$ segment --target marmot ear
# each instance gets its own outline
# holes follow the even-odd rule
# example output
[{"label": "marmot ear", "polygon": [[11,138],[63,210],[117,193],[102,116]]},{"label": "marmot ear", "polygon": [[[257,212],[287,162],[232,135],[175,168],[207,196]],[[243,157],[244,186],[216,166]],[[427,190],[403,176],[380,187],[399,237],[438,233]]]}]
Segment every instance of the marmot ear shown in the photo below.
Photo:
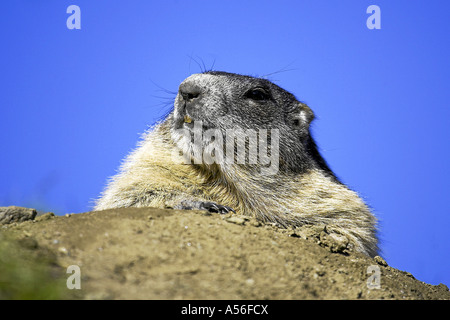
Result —
[{"label": "marmot ear", "polygon": [[314,118],[314,114],[312,110],[305,104],[300,102],[297,106],[296,111],[296,115],[293,120],[293,125],[297,127],[302,127],[307,126],[311,123]]}]

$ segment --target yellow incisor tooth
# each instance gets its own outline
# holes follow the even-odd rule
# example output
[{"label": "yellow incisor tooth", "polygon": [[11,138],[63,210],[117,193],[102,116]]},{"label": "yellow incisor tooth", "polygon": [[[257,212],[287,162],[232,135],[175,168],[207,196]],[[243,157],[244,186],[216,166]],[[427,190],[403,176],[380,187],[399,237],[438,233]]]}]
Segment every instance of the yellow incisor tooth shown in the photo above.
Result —
[{"label": "yellow incisor tooth", "polygon": [[192,119],[187,115],[185,115],[184,118],[184,122],[187,123],[191,123],[192,121]]}]

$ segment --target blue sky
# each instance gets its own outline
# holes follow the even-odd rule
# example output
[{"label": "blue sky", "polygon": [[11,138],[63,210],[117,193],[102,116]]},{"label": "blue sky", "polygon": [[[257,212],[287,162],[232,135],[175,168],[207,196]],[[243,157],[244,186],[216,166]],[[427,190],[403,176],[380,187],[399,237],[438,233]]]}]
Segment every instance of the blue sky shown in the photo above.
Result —
[{"label": "blue sky", "polygon": [[[88,211],[109,177],[114,174],[122,159],[136,144],[140,135],[170,108],[169,102],[174,96],[162,90],[176,91],[181,81],[191,74],[202,71],[199,64],[219,70],[259,76],[275,73],[268,78],[293,93],[312,108],[317,116],[312,131],[323,155],[340,179],[363,196],[380,220],[380,232],[383,255],[391,266],[410,272],[418,279],[433,284],[450,284],[449,190],[450,86],[449,1],[319,1],[108,1],[60,0],[38,1],[10,0],[2,2],[0,25],[1,44],[0,144],[3,151],[0,157],[0,205],[21,205],[58,213]],[[81,30],[69,30],[66,25],[68,5],[77,4],[81,10]],[[368,5],[377,4],[381,10],[381,30],[369,30],[366,25]]]}]

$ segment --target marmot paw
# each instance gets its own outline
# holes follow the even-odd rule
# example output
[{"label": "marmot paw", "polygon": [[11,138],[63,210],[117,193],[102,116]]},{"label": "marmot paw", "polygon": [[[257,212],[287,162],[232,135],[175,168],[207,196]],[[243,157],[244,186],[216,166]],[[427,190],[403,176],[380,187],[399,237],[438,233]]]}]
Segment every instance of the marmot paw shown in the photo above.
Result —
[{"label": "marmot paw", "polygon": [[212,202],[201,202],[200,205],[200,209],[204,210],[208,210],[210,212],[218,213],[222,214],[226,214],[230,212],[230,211],[236,213],[235,210],[230,207],[222,205]]},{"label": "marmot paw", "polygon": [[214,202],[193,201],[189,200],[184,200],[178,205],[174,206],[174,209],[189,210],[206,210],[210,212],[222,214],[226,214],[232,212],[236,213],[235,210],[230,207],[218,204]]}]

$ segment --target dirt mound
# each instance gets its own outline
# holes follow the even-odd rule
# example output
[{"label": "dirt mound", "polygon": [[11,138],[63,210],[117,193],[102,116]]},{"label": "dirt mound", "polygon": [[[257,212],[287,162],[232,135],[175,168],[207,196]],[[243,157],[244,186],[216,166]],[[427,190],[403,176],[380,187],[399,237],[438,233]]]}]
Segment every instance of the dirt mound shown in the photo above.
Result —
[{"label": "dirt mound", "polygon": [[[27,298],[138,299],[450,299],[450,293],[445,285],[434,286],[416,280],[411,274],[389,267],[380,256],[373,259],[348,250],[343,240],[330,237],[325,228],[311,227],[300,229],[280,229],[272,225],[262,224],[253,219],[235,215],[222,216],[201,211],[183,211],[146,208],[127,208],[61,216],[47,214],[25,222],[14,222],[0,226],[0,269],[0,298],[7,299]],[[82,289],[68,290],[67,282],[73,285],[80,284]],[[30,289],[41,286],[40,291]]]}]

